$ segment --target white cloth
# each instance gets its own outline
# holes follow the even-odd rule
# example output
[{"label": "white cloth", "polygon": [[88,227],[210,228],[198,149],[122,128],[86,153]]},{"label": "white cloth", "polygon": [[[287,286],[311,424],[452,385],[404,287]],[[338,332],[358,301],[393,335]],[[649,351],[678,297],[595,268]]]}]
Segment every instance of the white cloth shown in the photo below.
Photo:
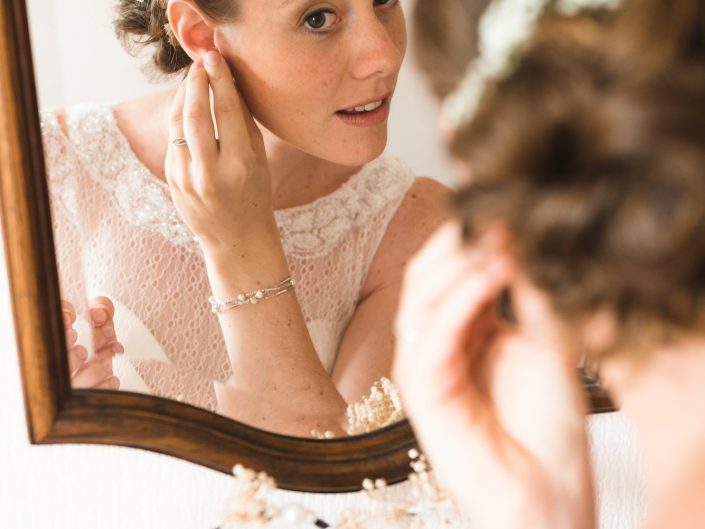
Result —
[{"label": "white cloth", "polygon": [[[213,411],[216,407],[213,383],[226,381],[231,371],[221,329],[206,299],[211,295],[202,254],[187,226],[180,220],[170,198],[167,184],[151,173],[138,159],[118,127],[110,107],[80,105],[66,109],[68,136],[63,132],[52,109],[42,112],[41,121],[52,208],[55,243],[63,298],[73,302],[79,314],[85,310],[86,300],[100,294],[110,297],[116,305],[116,333],[126,348],[126,356],[114,366],[124,388],[178,399]],[[340,340],[355,310],[369,267],[387,227],[414,180],[411,170],[397,159],[379,159],[365,166],[335,191],[308,204],[274,212],[291,272],[297,281],[296,294],[320,360],[329,373],[333,367]]]}]

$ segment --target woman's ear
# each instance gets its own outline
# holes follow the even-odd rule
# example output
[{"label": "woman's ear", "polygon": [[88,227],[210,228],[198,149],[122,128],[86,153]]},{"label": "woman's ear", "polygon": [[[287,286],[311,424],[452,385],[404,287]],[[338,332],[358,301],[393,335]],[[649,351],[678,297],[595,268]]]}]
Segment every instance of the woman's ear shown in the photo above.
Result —
[{"label": "woman's ear", "polygon": [[200,61],[207,52],[215,49],[214,38],[214,29],[211,23],[191,0],[173,0],[168,4],[167,14],[170,25],[182,48],[194,62]]}]

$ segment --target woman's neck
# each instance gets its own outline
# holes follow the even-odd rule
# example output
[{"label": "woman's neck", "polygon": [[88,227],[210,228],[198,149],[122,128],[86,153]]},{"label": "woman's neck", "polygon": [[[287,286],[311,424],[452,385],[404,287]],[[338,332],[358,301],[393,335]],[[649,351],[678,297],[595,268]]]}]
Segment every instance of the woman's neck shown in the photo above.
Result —
[{"label": "woman's neck", "polygon": [[705,517],[705,415],[705,336],[695,336],[671,345],[648,352],[642,360],[616,359],[606,362],[604,367],[605,381],[626,414],[630,417],[638,434],[645,466],[647,500],[649,507],[650,528],[666,528],[680,529],[700,527]]},{"label": "woman's neck", "polygon": [[[349,167],[340,165],[312,156],[285,142],[262,127],[271,178],[274,209],[281,209],[308,203],[332,192],[358,171],[361,167]],[[126,138],[140,161],[155,175],[165,181],[164,166],[169,139],[168,130],[171,102],[176,90],[175,88],[114,105],[113,110],[118,127]]]},{"label": "woman's neck", "polygon": [[282,209],[308,203],[332,192],[362,168],[344,166],[313,156],[285,142],[261,126],[268,160],[272,185],[273,203],[274,209]]}]

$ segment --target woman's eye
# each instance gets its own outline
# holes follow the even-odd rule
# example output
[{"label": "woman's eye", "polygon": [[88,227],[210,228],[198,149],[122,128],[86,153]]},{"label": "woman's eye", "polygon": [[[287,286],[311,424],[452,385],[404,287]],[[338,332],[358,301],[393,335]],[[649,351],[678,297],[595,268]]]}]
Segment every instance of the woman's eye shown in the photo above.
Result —
[{"label": "woman's eye", "polygon": [[335,13],[328,11],[318,11],[307,16],[304,23],[307,28],[312,30],[319,31],[325,30],[335,24],[336,18]]},{"label": "woman's eye", "polygon": [[376,6],[394,5],[394,4],[398,3],[399,0],[374,0],[373,3]]}]

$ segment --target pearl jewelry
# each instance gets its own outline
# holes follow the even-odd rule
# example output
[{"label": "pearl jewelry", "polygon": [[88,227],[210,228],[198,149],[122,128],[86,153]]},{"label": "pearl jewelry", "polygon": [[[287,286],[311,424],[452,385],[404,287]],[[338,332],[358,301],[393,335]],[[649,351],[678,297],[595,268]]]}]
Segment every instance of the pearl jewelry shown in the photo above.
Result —
[{"label": "pearl jewelry", "polygon": [[280,513],[280,517],[284,520],[290,523],[295,524],[302,524],[307,521],[311,518],[311,513],[305,509],[301,506],[296,504],[290,504],[283,508]]}]

